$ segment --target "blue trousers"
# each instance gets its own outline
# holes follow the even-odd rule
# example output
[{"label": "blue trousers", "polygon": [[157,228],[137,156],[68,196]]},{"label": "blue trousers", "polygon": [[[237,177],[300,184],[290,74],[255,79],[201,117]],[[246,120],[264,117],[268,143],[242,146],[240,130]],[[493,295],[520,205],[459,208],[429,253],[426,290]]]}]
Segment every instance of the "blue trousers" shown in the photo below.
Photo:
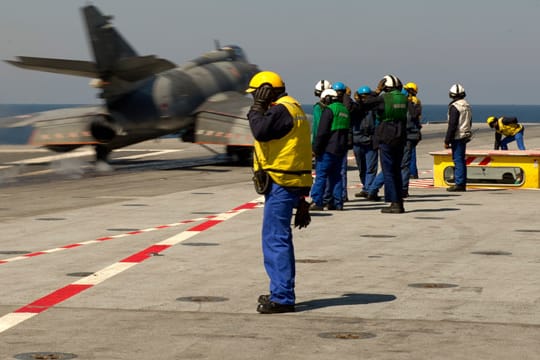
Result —
[{"label": "blue trousers", "polygon": [[347,179],[348,161],[348,153],[346,153],[343,157],[341,170],[340,175],[341,173],[342,191],[342,203],[348,200],[348,194],[347,189],[348,183]]},{"label": "blue trousers", "polygon": [[410,174],[411,174],[410,168],[412,161],[412,154],[415,149],[418,142],[417,141],[407,140],[405,146],[403,150],[403,155],[401,165],[402,187],[402,191],[408,191],[409,185]]},{"label": "blue trousers", "polygon": [[326,152],[316,158],[316,175],[314,183],[311,190],[311,198],[316,205],[323,206],[323,199],[327,182],[332,195],[332,199],[331,204],[338,208],[343,206],[343,185],[341,171],[342,173],[343,161],[343,157]]},{"label": "blue trousers", "polygon": [[371,186],[377,175],[378,165],[378,153],[371,144],[364,145],[360,144],[356,145],[357,144],[353,145],[353,150],[359,172],[359,177],[362,184],[362,190],[368,192]]},{"label": "blue trousers", "polygon": [[[415,152],[417,141],[407,141],[407,142],[403,150],[403,155],[402,159],[401,166],[402,188],[403,192],[408,191],[409,186],[410,170],[412,153]],[[372,195],[376,195],[381,187],[385,184],[384,174],[381,171],[375,178],[368,189],[368,193]]]},{"label": "blue trousers", "polygon": [[377,195],[380,188],[382,188],[384,184],[384,176],[383,171],[379,172],[371,183],[367,191],[370,195]]},{"label": "blue trousers", "polygon": [[417,159],[416,154],[416,146],[412,148],[411,152],[410,171],[410,175],[417,177],[418,177]]},{"label": "blue trousers", "polygon": [[403,145],[392,146],[385,144],[379,144],[382,171],[384,178],[384,198],[385,202],[398,203],[403,203],[402,192],[401,164],[403,156]]},{"label": "blue trousers", "polygon": [[508,136],[501,140],[501,149],[504,150],[508,150],[508,144],[511,142],[516,141],[517,146],[519,150],[526,150],[524,143],[524,136],[523,138],[524,132],[524,128],[514,136]]},{"label": "blue trousers", "polygon": [[452,158],[454,163],[454,173],[455,185],[461,185],[466,186],[467,178],[466,155],[466,142],[462,140],[452,140],[451,145],[452,154]]},{"label": "blue trousers", "polygon": [[262,247],[265,270],[270,279],[270,300],[280,304],[295,304],[295,261],[292,231],[291,226],[293,208],[298,205],[299,194],[273,183],[271,190],[265,197],[264,213],[262,231]]}]

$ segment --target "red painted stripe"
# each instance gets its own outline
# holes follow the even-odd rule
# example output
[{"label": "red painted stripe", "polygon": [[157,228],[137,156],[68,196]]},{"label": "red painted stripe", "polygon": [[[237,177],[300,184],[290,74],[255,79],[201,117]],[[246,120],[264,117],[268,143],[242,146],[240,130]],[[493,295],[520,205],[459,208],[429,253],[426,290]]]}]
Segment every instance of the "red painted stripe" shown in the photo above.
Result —
[{"label": "red painted stripe", "polygon": [[466,165],[470,165],[476,158],[477,157],[467,157],[466,160]]},{"label": "red painted stripe", "polygon": [[41,313],[49,308],[58,304],[87,289],[94,285],[90,285],[70,284],[47,295],[15,311],[15,313]]},{"label": "red painted stripe", "polygon": [[39,251],[40,252],[36,252],[23,255],[26,257],[32,257],[42,255],[47,253],[43,252]]},{"label": "red painted stripe", "polygon": [[68,249],[78,247],[83,245],[81,244],[75,243],[77,244],[72,244],[63,246],[60,248],[63,248]]},{"label": "red painted stripe", "polygon": [[99,241],[103,241],[112,240],[113,238],[114,237],[107,236],[105,237],[98,238],[95,240]]},{"label": "red painted stripe", "polygon": [[162,225],[155,227],[158,229],[163,229],[171,227],[168,225]]},{"label": "red painted stripe", "polygon": [[190,231],[204,231],[222,222],[224,220],[209,220],[201,224],[195,226],[187,230]]},{"label": "red painted stripe", "polygon": [[8,263],[7,262],[7,261],[0,260],[0,264]]},{"label": "red painted stripe", "polygon": [[154,253],[159,253],[171,247],[171,245],[153,245],[120,261],[121,262],[129,262],[138,263],[143,261],[147,259]]},{"label": "red painted stripe", "polygon": [[479,164],[480,166],[484,166],[489,164],[491,161],[492,160],[491,157],[488,156],[484,158]]},{"label": "red painted stripe", "polygon": [[258,206],[258,203],[250,202],[242,205],[233,209],[233,211],[243,210],[245,209],[249,209],[247,210],[253,209]]},{"label": "red painted stripe", "polygon": [[136,235],[141,233],[141,232],[140,230],[136,230],[136,231],[127,232],[127,234],[132,235]]}]

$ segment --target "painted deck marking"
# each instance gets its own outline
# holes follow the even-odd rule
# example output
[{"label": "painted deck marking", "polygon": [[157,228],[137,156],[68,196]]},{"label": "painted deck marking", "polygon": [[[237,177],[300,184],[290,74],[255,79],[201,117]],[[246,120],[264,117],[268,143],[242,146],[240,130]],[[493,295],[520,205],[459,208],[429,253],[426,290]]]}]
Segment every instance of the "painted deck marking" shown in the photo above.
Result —
[{"label": "painted deck marking", "polygon": [[219,214],[213,219],[205,222],[148,247],[126,258],[84,278],[78,280],[52,292],[12,312],[0,317],[0,333],[11,328],[32,317],[51,308],[76,295],[134,266],[143,262],[156,253],[160,253],[177,244],[234,217],[241,213],[257,207],[264,198],[260,197],[250,202],[237,207],[225,213]]}]

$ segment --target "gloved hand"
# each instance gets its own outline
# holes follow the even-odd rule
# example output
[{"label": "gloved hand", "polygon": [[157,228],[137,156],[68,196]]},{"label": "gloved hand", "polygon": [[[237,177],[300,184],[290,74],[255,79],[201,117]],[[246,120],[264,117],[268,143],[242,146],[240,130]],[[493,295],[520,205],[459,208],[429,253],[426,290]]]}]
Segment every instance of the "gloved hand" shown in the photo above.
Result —
[{"label": "gloved hand", "polygon": [[301,198],[298,203],[298,204],[294,220],[294,228],[298,227],[300,229],[305,228],[309,225],[311,221],[311,217],[309,211],[309,203],[305,201],[305,198]]},{"label": "gloved hand", "polygon": [[385,80],[384,78],[380,80],[375,91],[375,93],[380,94],[384,88],[385,86]]},{"label": "gloved hand", "polygon": [[273,92],[273,88],[269,85],[262,85],[253,93],[254,103],[250,109],[253,110],[264,113],[268,108],[272,100]]}]

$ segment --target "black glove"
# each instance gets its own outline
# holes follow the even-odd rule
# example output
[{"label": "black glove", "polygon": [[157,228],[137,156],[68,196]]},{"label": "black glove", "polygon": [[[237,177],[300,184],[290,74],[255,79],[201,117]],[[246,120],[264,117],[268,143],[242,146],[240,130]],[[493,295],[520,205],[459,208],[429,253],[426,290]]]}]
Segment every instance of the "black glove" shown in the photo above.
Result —
[{"label": "black glove", "polygon": [[253,94],[254,102],[250,110],[253,110],[264,113],[268,108],[272,100],[273,92],[273,88],[269,85],[263,85],[257,88]]},{"label": "black glove", "polygon": [[301,198],[298,203],[298,204],[294,220],[294,228],[298,227],[300,229],[305,228],[309,225],[311,221],[311,217],[309,211],[309,206],[310,206],[308,202],[306,202],[304,198]]}]

